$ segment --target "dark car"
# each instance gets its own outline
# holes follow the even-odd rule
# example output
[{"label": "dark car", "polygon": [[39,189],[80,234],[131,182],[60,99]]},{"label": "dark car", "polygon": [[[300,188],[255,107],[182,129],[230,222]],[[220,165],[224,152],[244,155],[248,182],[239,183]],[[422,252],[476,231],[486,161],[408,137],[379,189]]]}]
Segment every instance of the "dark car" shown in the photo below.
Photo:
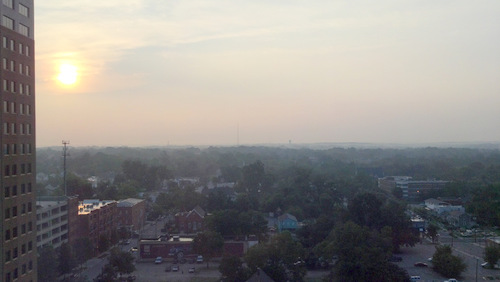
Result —
[{"label": "dark car", "polygon": [[171,265],[167,265],[165,269],[166,272],[168,272],[172,271],[172,269]]},{"label": "dark car", "polygon": [[414,266],[419,267],[426,267],[429,265],[423,262],[416,262],[414,265]]}]

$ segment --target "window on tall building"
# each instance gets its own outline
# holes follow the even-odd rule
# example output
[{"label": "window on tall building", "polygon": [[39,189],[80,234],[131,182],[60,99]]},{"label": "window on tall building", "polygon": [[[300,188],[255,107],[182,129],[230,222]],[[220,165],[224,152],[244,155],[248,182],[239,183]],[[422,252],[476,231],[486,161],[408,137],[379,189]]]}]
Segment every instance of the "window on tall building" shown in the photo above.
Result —
[{"label": "window on tall building", "polygon": [[30,68],[27,64],[25,67],[25,75],[30,76]]},{"label": "window on tall building", "polygon": [[12,207],[12,216],[15,217],[17,216],[17,206],[13,206],[15,207]]},{"label": "window on tall building", "polygon": [[15,226],[12,230],[12,238],[17,238],[18,234],[18,228],[16,227]]},{"label": "window on tall building", "polygon": [[4,36],[2,39],[2,46],[3,48],[7,48],[8,46],[8,41],[7,37]]},{"label": "window on tall building", "polygon": [[6,230],[5,233],[5,241],[11,240],[10,239],[11,237],[10,230]]},{"label": "window on tall building", "polygon": [[26,186],[23,182],[23,184],[21,184],[21,193],[23,196],[26,192]]},{"label": "window on tall building", "polygon": [[5,155],[9,155],[10,153],[10,148],[9,144],[4,144],[3,150],[4,154]]},{"label": "window on tall building", "polygon": [[10,49],[13,51],[15,51],[15,41],[11,39],[10,42]]},{"label": "window on tall building", "polygon": [[31,109],[30,105],[26,105],[26,115],[30,116],[31,114]]},{"label": "window on tall building", "polygon": [[29,37],[29,28],[26,26],[22,24],[19,24],[19,33],[27,37]]},{"label": "window on tall building", "polygon": [[9,250],[5,252],[5,261],[7,262],[11,260],[11,251]]},{"label": "window on tall building", "polygon": [[13,0],[3,0],[3,4],[8,7],[11,8],[13,8]]},{"label": "window on tall building", "polygon": [[20,94],[24,94],[24,88],[22,83],[19,83],[18,86],[19,90],[18,88]]},{"label": "window on tall building", "polygon": [[19,113],[20,115],[24,115],[24,104],[20,103],[22,104],[19,104]]},{"label": "window on tall building", "polygon": [[11,60],[10,63],[10,69],[11,71],[15,71],[15,61]]},{"label": "window on tall building", "polygon": [[10,208],[6,208],[4,213],[5,215],[5,219],[9,219],[10,217]]},{"label": "window on tall building", "polygon": [[3,89],[4,91],[8,91],[9,90],[8,85],[8,81],[4,79],[3,82]]},{"label": "window on tall building", "polygon": [[28,193],[31,193],[32,191],[32,184],[30,183],[27,184],[27,189]]},{"label": "window on tall building", "polygon": [[20,14],[24,16],[29,17],[29,9],[28,7],[23,5],[24,4],[19,4],[18,9]]},{"label": "window on tall building", "polygon": [[2,60],[3,69],[7,69],[7,60],[8,59],[4,58]]},{"label": "window on tall building", "polygon": [[16,112],[15,107],[15,102],[11,102],[11,107],[10,108],[13,114],[17,113]]},{"label": "window on tall building", "polygon": [[22,74],[23,74],[23,64],[20,63],[18,69],[19,69],[19,73]]},{"label": "window on tall building", "polygon": [[6,198],[10,197],[10,188],[9,186],[5,186],[4,189],[4,197]]},{"label": "window on tall building", "polygon": [[21,227],[21,233],[22,235],[26,234],[26,224],[22,224]]},{"label": "window on tall building", "polygon": [[25,85],[25,94],[29,96],[30,94],[31,96],[30,89],[30,85]]},{"label": "window on tall building", "polygon": [[5,27],[13,30],[14,28],[14,23],[13,19],[10,18],[4,15],[3,14],[2,21],[2,25]]},{"label": "window on tall building", "polygon": [[13,81],[11,81],[10,84],[10,91],[14,93],[16,92],[15,82]]},{"label": "window on tall building", "polygon": [[24,50],[24,47],[22,43],[19,43],[19,45],[18,50],[20,54],[23,54]]},{"label": "window on tall building", "polygon": [[10,176],[10,166],[8,165],[7,164],[4,168],[4,176]]},{"label": "window on tall building", "polygon": [[12,188],[12,196],[17,196],[17,185],[13,185]]},{"label": "window on tall building", "polygon": [[28,51],[30,51],[29,46],[26,45],[25,48],[25,54],[26,56],[30,56],[30,52]]},{"label": "window on tall building", "polygon": [[30,220],[30,222],[28,222],[28,232],[31,232],[33,229],[33,224]]},{"label": "window on tall building", "polygon": [[28,244],[28,252],[32,251],[33,247],[33,245],[32,241],[29,241]]},{"label": "window on tall building", "polygon": [[30,202],[28,202],[28,213],[31,212],[32,212],[32,203]]}]

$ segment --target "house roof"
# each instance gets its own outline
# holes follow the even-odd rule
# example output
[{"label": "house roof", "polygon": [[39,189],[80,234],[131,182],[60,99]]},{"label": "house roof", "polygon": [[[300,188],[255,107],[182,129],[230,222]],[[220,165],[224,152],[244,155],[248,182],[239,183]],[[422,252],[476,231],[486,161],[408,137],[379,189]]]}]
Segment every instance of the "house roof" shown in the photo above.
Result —
[{"label": "house roof", "polygon": [[130,198],[123,200],[122,200],[118,202],[117,207],[131,207],[143,201],[145,201],[141,199]]},{"label": "house roof", "polygon": [[294,221],[297,221],[296,217],[288,213],[286,213],[278,217],[279,222],[280,221],[283,221],[287,219],[290,219]]},{"label": "house roof", "polygon": [[245,282],[273,282],[275,281],[271,278],[263,271],[259,268],[258,268],[256,273],[255,273]]}]

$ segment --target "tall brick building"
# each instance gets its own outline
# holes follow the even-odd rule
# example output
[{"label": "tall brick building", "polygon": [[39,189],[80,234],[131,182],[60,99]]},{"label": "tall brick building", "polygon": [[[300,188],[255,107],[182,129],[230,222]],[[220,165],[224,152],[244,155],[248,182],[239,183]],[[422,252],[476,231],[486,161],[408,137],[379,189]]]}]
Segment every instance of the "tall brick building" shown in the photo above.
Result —
[{"label": "tall brick building", "polygon": [[2,190],[0,204],[0,234],[0,281],[8,282],[13,281],[37,281],[37,273],[36,226],[35,177],[36,173],[35,134],[35,125],[34,28],[34,9],[33,0],[3,0],[0,4],[0,38],[1,42],[0,55],[1,59],[0,74],[0,146],[1,150],[0,159],[0,185]]}]

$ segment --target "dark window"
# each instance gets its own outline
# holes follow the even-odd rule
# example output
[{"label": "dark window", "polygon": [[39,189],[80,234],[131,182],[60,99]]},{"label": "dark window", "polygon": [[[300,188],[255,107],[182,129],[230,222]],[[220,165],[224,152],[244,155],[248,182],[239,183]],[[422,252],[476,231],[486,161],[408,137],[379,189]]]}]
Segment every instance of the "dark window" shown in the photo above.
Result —
[{"label": "dark window", "polygon": [[25,254],[26,252],[26,244],[22,244],[21,249],[21,254]]},{"label": "dark window", "polygon": [[15,207],[12,207],[12,216],[15,217],[17,216],[17,206],[13,206]]},{"label": "dark window", "polygon": [[5,261],[7,262],[11,260],[11,251],[9,250],[5,252]]},{"label": "dark window", "polygon": [[5,240],[7,240],[5,241],[10,240],[10,230],[6,230],[5,233]]},{"label": "dark window", "polygon": [[17,196],[17,185],[13,185],[15,186],[12,186],[12,196]]},{"label": "dark window", "polygon": [[27,166],[27,173],[32,173],[32,168],[31,163],[28,163]]},{"label": "dark window", "polygon": [[18,256],[18,249],[16,246],[13,250],[13,259],[17,258]]},{"label": "dark window", "polygon": [[27,184],[28,192],[29,193],[33,192],[32,191],[32,187],[31,183],[29,183]]},{"label": "dark window", "polygon": [[21,194],[25,194],[26,192],[26,185],[25,184],[21,184]]},{"label": "dark window", "polygon": [[32,251],[33,246],[31,245],[33,245],[31,240],[30,242],[29,240],[28,245],[28,251]]},{"label": "dark window", "polygon": [[5,219],[11,218],[10,217],[10,208],[6,208],[5,211]]},{"label": "dark window", "polygon": [[8,186],[4,188],[4,194],[5,198],[10,197],[10,186],[9,188]]},{"label": "dark window", "polygon": [[16,227],[15,226],[12,230],[12,237],[15,238],[18,236],[18,228]]},{"label": "dark window", "polygon": [[28,212],[32,212],[32,204],[30,201],[28,204]]},{"label": "dark window", "polygon": [[10,176],[10,166],[8,165],[6,165],[4,169],[4,176]]},{"label": "dark window", "polygon": [[21,164],[20,166],[21,174],[25,174],[26,172],[26,165],[25,164]]},{"label": "dark window", "polygon": [[28,223],[28,232],[31,232],[33,228],[32,227],[33,225],[31,221],[29,222]]},{"label": "dark window", "polygon": [[13,176],[17,175],[17,165],[13,164],[15,165],[12,165],[12,174]]},{"label": "dark window", "polygon": [[21,227],[21,234],[25,234],[26,232],[26,224],[22,224]]}]

